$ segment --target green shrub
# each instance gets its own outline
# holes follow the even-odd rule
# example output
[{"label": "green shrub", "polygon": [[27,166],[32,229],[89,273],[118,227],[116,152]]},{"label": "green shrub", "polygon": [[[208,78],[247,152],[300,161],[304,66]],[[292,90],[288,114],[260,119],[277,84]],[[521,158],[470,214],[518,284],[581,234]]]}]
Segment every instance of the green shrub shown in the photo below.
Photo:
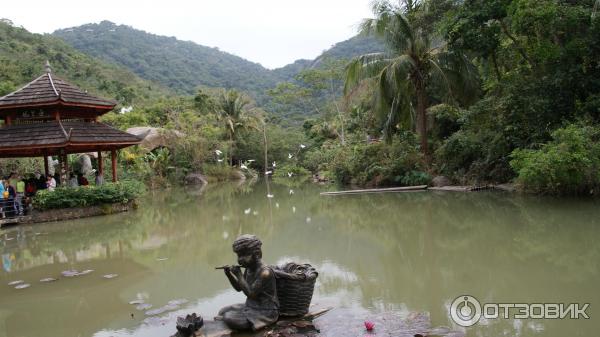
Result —
[{"label": "green shrub", "polygon": [[512,152],[510,164],[517,174],[517,181],[525,190],[538,193],[561,194],[569,194],[588,193],[600,185],[600,144],[599,140],[600,130],[590,127],[571,124],[552,133],[553,140],[543,145],[538,150],[524,149],[517,149]]},{"label": "green shrub", "polygon": [[334,148],[331,162],[326,168],[335,178],[339,183],[366,186],[404,185],[411,184],[416,180],[412,178],[402,179],[413,171],[421,171],[422,158],[417,149],[415,138],[411,132],[393,139],[391,144],[381,142],[368,144],[362,143]]},{"label": "green shrub", "polygon": [[[284,178],[300,178],[304,178],[311,175],[311,172],[306,169],[305,168],[292,163],[286,163],[277,168],[273,176]],[[293,175],[290,177],[288,176],[288,173],[291,173]]]},{"label": "green shrub", "polygon": [[39,191],[33,199],[35,208],[43,210],[48,209],[91,206],[115,203],[125,203],[136,198],[144,192],[144,186],[141,182],[127,181],[122,181],[117,183],[106,183],[98,187],[96,186],[78,187],[74,188],[70,187],[61,187],[53,191],[43,190]]}]

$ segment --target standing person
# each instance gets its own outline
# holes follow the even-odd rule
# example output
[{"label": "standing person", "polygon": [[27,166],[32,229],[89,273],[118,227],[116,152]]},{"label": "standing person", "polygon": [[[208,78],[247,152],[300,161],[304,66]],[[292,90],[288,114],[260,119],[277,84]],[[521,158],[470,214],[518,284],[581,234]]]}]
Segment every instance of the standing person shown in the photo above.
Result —
[{"label": "standing person", "polygon": [[7,180],[3,180],[3,187],[4,185],[3,194],[2,192],[3,199],[7,200],[9,197],[9,181]]},{"label": "standing person", "polygon": [[79,185],[78,179],[77,178],[74,173],[70,173],[69,186],[70,187],[78,187]]},{"label": "standing person", "polygon": [[44,175],[40,175],[36,180],[36,189],[39,190],[43,190],[47,188],[47,177]]},{"label": "standing person", "polygon": [[56,187],[57,184],[55,178],[53,176],[49,175],[47,181],[46,185],[48,190],[50,191],[54,191]]},{"label": "standing person", "polygon": [[80,186],[88,186],[89,184],[89,183],[86,177],[81,173],[78,174],[78,179],[77,179]]},{"label": "standing person", "polygon": [[16,187],[16,196],[15,201],[17,208],[18,213],[19,215],[23,215],[23,199],[25,195],[25,183],[22,178],[23,177],[19,177],[17,178],[21,178],[17,180]]},{"label": "standing person", "polygon": [[4,182],[1,178],[0,180],[0,209],[1,217],[4,218],[6,217],[5,213],[7,208],[6,206],[5,195],[5,191]]},{"label": "standing person", "polygon": [[18,181],[18,178],[15,172],[11,172],[9,179],[9,184],[14,188],[15,188]]},{"label": "standing person", "polygon": [[100,186],[103,185],[104,181],[103,176],[99,171],[96,171],[95,174],[95,184],[96,186]]},{"label": "standing person", "polygon": [[12,184],[11,186],[10,180],[8,180],[5,192],[6,193],[8,194],[8,207],[10,214],[11,217],[17,214],[16,196],[16,192],[15,188]]}]

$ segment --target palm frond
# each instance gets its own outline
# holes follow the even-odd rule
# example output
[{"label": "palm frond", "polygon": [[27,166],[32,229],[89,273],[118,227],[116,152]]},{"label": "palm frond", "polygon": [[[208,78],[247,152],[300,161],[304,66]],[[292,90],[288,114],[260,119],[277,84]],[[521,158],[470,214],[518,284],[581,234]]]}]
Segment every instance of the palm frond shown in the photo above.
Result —
[{"label": "palm frond", "polygon": [[480,79],[476,68],[466,55],[460,52],[448,51],[444,51],[436,54],[429,60],[433,66],[431,75],[434,81],[443,81],[447,92],[447,96],[449,100],[456,100],[465,105],[470,105],[479,97],[480,91]]},{"label": "palm frond", "polygon": [[358,57],[351,61],[346,68],[346,75],[344,87],[344,93],[347,94],[364,79],[376,76],[380,73],[382,69],[392,61],[386,53],[373,53],[371,54],[366,54]]}]

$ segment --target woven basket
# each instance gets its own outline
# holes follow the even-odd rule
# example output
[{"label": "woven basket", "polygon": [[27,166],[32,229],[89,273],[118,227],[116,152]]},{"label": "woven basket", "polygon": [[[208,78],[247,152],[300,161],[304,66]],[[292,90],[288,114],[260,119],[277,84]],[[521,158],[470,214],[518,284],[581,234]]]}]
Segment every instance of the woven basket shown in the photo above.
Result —
[{"label": "woven basket", "polygon": [[305,315],[308,311],[314,290],[314,286],[318,275],[317,271],[309,264],[304,264],[300,265],[295,263],[288,263],[282,266],[278,266],[272,267],[275,273],[276,279],[277,294],[279,302],[279,312],[280,316],[300,316]]}]

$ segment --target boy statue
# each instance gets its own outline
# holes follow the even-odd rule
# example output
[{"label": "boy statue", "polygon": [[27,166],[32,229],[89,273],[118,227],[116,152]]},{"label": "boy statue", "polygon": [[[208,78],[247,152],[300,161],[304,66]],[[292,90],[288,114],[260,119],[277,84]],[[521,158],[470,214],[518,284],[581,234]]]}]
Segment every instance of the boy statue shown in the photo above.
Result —
[{"label": "boy statue", "polygon": [[[247,297],[246,302],[225,307],[219,311],[219,316],[230,329],[241,331],[256,331],[277,321],[279,316],[279,305],[276,290],[276,281],[274,272],[262,262],[262,243],[256,236],[247,234],[239,237],[233,242],[233,251],[237,254],[239,266],[227,266],[223,267],[225,274],[236,291],[242,291]],[[246,268],[242,274],[241,268]]]}]

